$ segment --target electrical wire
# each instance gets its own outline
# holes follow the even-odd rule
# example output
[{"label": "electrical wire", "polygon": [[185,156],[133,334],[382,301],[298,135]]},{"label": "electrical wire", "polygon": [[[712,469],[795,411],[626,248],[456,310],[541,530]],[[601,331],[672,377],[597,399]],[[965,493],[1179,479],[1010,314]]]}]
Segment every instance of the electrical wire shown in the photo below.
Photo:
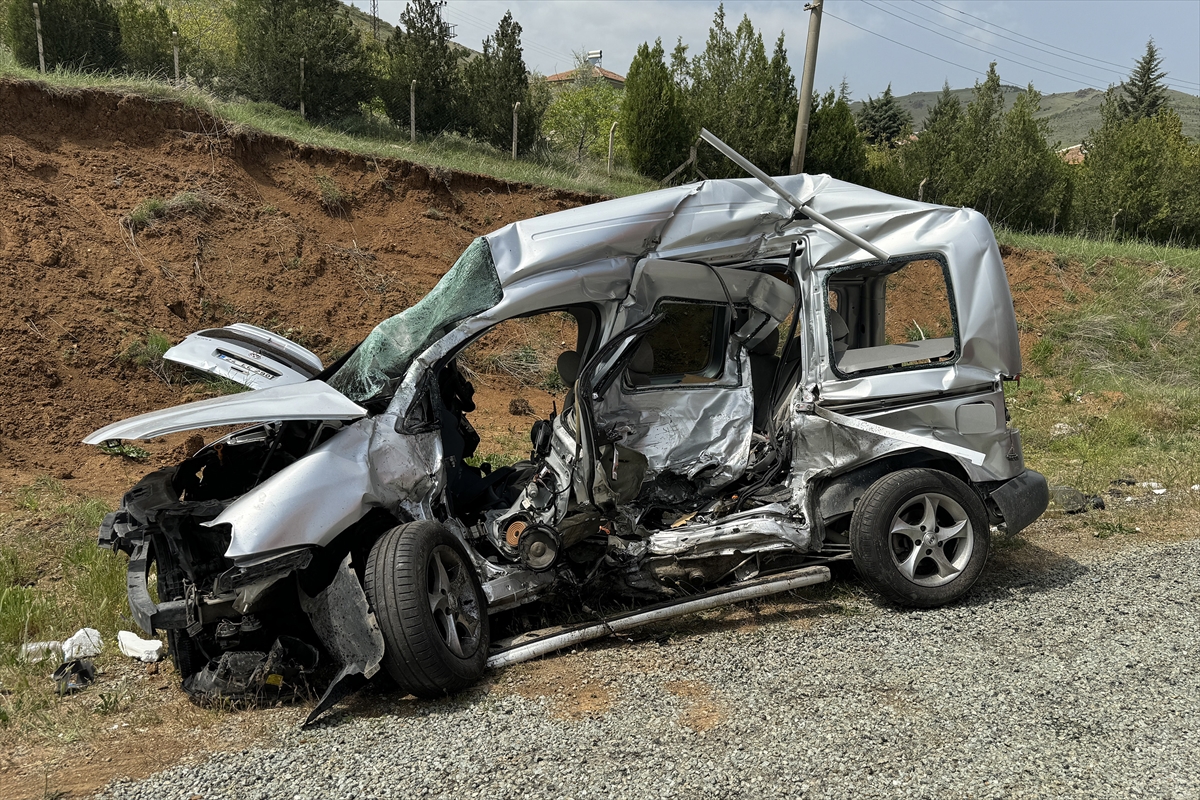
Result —
[{"label": "electrical wire", "polygon": [[[1118,68],[1123,76],[1128,66],[1119,64],[1065,49],[1053,44],[1039,40],[1025,34],[1004,27],[980,17],[958,9],[937,0],[929,0],[937,5],[955,12],[960,15],[966,16],[980,21],[987,25],[1033,42],[1100,63]],[[1182,80],[1177,80],[1176,83],[1182,83],[1200,88],[1200,83]],[[978,29],[987,32],[984,28],[972,25]],[[938,12],[948,17],[954,18],[944,12]],[[918,0],[919,5],[925,5]],[[963,23],[969,25],[972,23]]]},{"label": "electrical wire", "polygon": [[976,68],[960,64],[949,60],[883,35],[837,16],[822,8],[822,16],[831,18],[849,26],[925,56],[962,69],[977,75],[986,75],[986,73]]},{"label": "electrical wire", "polygon": [[869,0],[861,0],[867,5],[904,22],[965,47],[975,50],[998,60],[1007,60],[1038,72],[1070,81],[1081,79],[1088,81],[1098,80],[1093,76],[1088,76],[1063,69],[1070,75],[1065,75],[1023,61],[1011,55],[1002,55],[971,45],[963,43],[960,39],[940,32],[877,5]]}]

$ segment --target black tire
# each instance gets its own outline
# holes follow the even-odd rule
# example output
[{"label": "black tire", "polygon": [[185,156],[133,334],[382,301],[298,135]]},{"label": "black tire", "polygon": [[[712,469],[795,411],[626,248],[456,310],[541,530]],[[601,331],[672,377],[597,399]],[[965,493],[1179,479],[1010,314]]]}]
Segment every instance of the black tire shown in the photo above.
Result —
[{"label": "black tire", "polygon": [[460,542],[441,525],[427,521],[417,521],[396,527],[382,535],[371,548],[364,575],[365,591],[373,607],[385,641],[384,668],[401,690],[428,699],[444,696],[474,684],[484,672],[490,639],[486,602],[475,571]]},{"label": "black tire", "polygon": [[858,502],[850,526],[850,546],[856,568],[869,585],[886,599],[906,607],[935,607],[958,600],[971,588],[984,569],[991,544],[987,513],[980,498],[961,480],[935,469],[905,469],[885,476],[871,485]]}]

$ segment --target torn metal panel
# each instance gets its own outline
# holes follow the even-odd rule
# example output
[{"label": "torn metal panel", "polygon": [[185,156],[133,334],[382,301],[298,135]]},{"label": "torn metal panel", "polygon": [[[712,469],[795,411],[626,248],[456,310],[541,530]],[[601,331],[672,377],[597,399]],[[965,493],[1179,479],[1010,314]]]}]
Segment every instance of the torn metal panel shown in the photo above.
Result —
[{"label": "torn metal panel", "polygon": [[644,454],[648,462],[647,480],[667,470],[693,478],[699,476],[712,486],[722,485],[742,475],[748,463],[753,425],[753,398],[748,379],[750,368],[744,349],[731,345],[726,351],[723,379],[714,385],[627,387],[620,378],[612,383],[598,407],[596,421],[599,428],[624,434],[622,445]]},{"label": "torn metal panel", "polygon": [[351,565],[350,556],[346,556],[329,586],[315,597],[309,597],[299,590],[300,605],[325,648],[343,667],[306,720],[305,725],[310,724],[333,704],[377,673],[384,654],[384,639],[356,574]]},{"label": "torn metal panel", "polygon": [[653,533],[648,540],[650,554],[658,556],[668,555],[677,557],[724,556],[739,553],[747,554],[776,549],[783,543],[800,552],[806,552],[813,548],[809,526],[798,522],[797,517],[791,514],[786,506],[778,503],[731,515],[713,524],[690,524]]},{"label": "torn metal panel", "polygon": [[97,430],[84,439],[85,444],[101,444],[113,440],[154,438],[168,434],[209,427],[271,421],[304,420],[354,420],[368,415],[366,410],[322,381],[308,381],[300,384],[267,388],[256,391],[198,401],[133,417]]}]

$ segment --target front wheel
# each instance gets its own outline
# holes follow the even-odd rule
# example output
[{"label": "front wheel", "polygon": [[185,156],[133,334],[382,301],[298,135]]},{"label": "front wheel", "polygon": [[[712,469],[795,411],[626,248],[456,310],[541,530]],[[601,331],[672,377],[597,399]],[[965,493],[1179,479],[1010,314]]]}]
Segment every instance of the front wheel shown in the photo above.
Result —
[{"label": "front wheel", "polygon": [[489,630],[486,603],[477,576],[460,542],[441,525],[427,521],[417,521],[396,527],[381,536],[373,545],[365,568],[364,585],[386,643],[383,666],[401,690],[422,698],[435,698],[460,690],[476,682],[484,671],[489,645]]},{"label": "front wheel", "polygon": [[986,510],[978,496],[965,483],[946,473],[931,469],[906,469],[884,476],[869,487],[860,500],[851,520],[850,545],[855,565],[866,581],[886,599],[908,607],[935,607],[961,598],[980,576],[987,560],[990,539]]}]

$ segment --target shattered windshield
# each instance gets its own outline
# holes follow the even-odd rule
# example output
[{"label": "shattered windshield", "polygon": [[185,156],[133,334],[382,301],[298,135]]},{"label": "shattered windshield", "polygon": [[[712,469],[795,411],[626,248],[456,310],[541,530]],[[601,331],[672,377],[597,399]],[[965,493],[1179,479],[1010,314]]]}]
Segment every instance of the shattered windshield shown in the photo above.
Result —
[{"label": "shattered windshield", "polygon": [[413,360],[458,322],[495,306],[503,296],[488,242],[481,237],[473,241],[452,267],[427,296],[406,310],[378,324],[351,356],[328,380],[330,385],[354,401],[362,403],[384,395],[403,377]]}]

